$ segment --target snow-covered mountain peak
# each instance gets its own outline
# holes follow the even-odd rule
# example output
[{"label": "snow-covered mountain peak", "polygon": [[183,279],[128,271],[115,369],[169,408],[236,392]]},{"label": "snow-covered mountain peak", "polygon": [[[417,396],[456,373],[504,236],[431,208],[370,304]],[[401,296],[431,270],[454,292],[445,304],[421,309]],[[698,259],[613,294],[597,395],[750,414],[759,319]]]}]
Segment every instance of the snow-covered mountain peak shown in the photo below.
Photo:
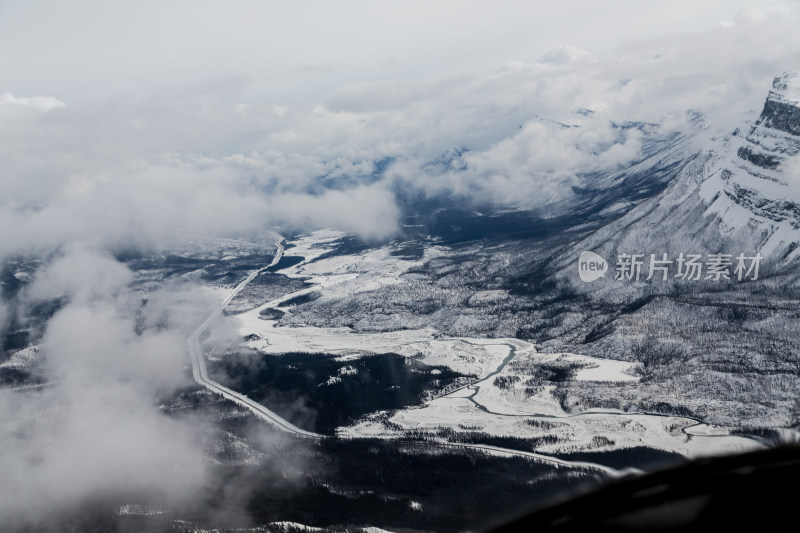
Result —
[{"label": "snow-covered mountain peak", "polygon": [[718,214],[721,230],[725,233],[734,233],[746,227],[759,227],[766,237],[759,247],[767,253],[797,242],[800,228],[800,202],[796,187],[791,186],[783,167],[786,161],[800,154],[800,74],[785,74],[775,79],[760,115],[756,121],[748,121],[710,149],[711,156],[706,169],[706,176],[700,188],[700,195],[709,205],[707,214]]},{"label": "snow-covered mountain peak", "polygon": [[793,72],[788,72],[775,78],[773,82],[773,87],[768,96],[768,101],[770,101],[795,106],[800,106],[800,70]]},{"label": "snow-covered mountain peak", "polygon": [[760,115],[744,122],[730,134],[715,139],[700,152],[684,161],[681,169],[662,193],[640,204],[619,219],[602,228],[570,249],[559,263],[566,275],[573,273],[568,267],[583,249],[594,251],[605,257],[613,257],[618,253],[732,253],[760,254],[789,268],[800,255],[800,187],[796,182],[799,177],[789,170],[800,157],[800,75],[785,74],[776,78]]}]

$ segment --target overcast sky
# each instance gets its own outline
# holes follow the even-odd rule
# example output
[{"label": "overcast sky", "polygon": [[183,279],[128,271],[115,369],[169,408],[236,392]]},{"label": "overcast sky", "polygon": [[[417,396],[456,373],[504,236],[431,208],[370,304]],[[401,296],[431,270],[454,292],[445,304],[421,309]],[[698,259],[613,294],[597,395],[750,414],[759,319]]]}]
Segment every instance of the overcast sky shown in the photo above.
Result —
[{"label": "overcast sky", "polygon": [[[507,61],[532,62],[558,45],[580,48],[603,57],[631,40],[702,30],[740,18],[763,16],[747,12],[759,3],[740,0],[674,0],[667,2],[624,0],[597,2],[592,0],[540,1],[462,1],[342,2],[234,1],[218,2],[195,0],[121,2],[104,0],[44,1],[1,0],[0,5],[0,89],[21,96],[45,95],[76,103],[83,100],[125,94],[139,95],[222,76],[249,79],[248,96],[284,103],[300,99],[322,99],[339,86],[350,83],[391,79],[424,79],[455,74],[487,75]],[[770,5],[787,6],[797,2],[774,0]]]}]

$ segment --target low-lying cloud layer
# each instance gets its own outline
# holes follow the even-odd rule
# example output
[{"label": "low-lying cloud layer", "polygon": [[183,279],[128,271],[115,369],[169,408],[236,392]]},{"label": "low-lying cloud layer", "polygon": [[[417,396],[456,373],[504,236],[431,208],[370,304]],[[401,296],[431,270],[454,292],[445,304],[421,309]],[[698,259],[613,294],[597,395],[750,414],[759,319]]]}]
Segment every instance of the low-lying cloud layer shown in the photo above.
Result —
[{"label": "low-lying cloud layer", "polygon": [[[140,327],[142,309],[129,286],[133,273],[105,254],[75,248],[45,267],[27,288],[24,300],[31,303],[67,298],[67,303],[50,319],[39,347],[48,384],[40,389],[14,391],[0,388],[0,467],[4,475],[0,490],[0,513],[6,526],[12,526],[18,519],[42,520],[72,505],[86,503],[86,499],[129,494],[140,498],[147,494],[162,503],[180,504],[203,485],[206,472],[201,451],[196,444],[201,430],[158,413],[154,405],[155,396],[185,383],[185,344],[181,327],[159,330]],[[152,311],[145,305],[145,316]]]},{"label": "low-lying cloud layer", "polygon": [[[396,229],[399,215],[390,192],[405,187],[433,194],[456,194],[509,207],[540,207],[567,195],[585,172],[623,167],[639,154],[640,131],[613,126],[628,121],[659,123],[666,130],[685,128],[684,111],[693,108],[714,112],[713,133],[730,129],[748,109],[758,109],[772,76],[799,60],[798,9],[752,10],[741,12],[731,21],[705,31],[639,40],[601,58],[572,47],[559,47],[535,61],[506,63],[491,77],[458,76],[432,80],[363,82],[342,87],[323,102],[284,107],[241,96],[248,83],[234,78],[135,100],[119,98],[72,106],[51,96],[4,95],[0,101],[0,155],[2,162],[0,225],[17,228],[0,239],[0,255],[49,250],[77,239],[105,246],[156,246],[177,231],[230,236],[285,222],[309,228],[333,225],[369,238],[386,238]],[[467,152],[447,166],[434,164],[455,149]]]}]

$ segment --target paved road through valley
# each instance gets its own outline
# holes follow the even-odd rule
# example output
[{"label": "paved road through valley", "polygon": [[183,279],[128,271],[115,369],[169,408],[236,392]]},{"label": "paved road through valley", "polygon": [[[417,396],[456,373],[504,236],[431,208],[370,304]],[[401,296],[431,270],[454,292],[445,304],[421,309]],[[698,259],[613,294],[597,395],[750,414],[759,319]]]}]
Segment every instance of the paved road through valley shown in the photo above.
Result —
[{"label": "paved road through valley", "polygon": [[222,313],[225,307],[260,273],[278,263],[283,255],[284,246],[279,243],[274,258],[270,264],[252,272],[230,292],[227,296],[196,330],[188,337],[187,342],[192,368],[193,376],[196,382],[213,392],[217,393],[243,407],[248,409],[257,416],[279,429],[305,438],[322,438],[322,435],[299,428],[257,402],[212,380],[208,377],[200,340],[201,336],[208,328]]}]

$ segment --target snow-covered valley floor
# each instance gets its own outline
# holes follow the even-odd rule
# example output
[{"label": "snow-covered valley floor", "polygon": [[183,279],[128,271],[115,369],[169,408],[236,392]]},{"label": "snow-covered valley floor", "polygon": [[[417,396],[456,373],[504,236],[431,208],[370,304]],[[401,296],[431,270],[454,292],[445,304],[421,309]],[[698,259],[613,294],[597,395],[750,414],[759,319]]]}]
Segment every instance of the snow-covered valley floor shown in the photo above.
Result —
[{"label": "snow-covered valley floor", "polygon": [[412,261],[392,255],[393,247],[387,246],[347,255],[329,254],[343,235],[332,231],[323,231],[304,236],[290,243],[285,255],[301,256],[303,261],[276,271],[286,277],[305,280],[305,287],[228,318],[236,321],[239,336],[249,339],[246,346],[263,354],[294,352],[325,353],[342,362],[369,354],[394,353],[416,358],[429,365],[444,365],[460,373],[474,376],[470,383],[427,400],[422,405],[391,412],[375,413],[337,431],[341,437],[399,438],[411,432],[429,434],[434,440],[441,437],[443,430],[524,439],[538,439],[537,451],[544,453],[566,453],[586,451],[605,451],[644,446],[692,457],[741,451],[759,446],[754,440],[730,434],[726,428],[712,427],[692,418],[610,409],[564,410],[551,385],[532,387],[526,385],[538,367],[563,368],[572,371],[571,379],[612,387],[637,383],[636,363],[571,353],[538,353],[534,344],[514,338],[455,338],[442,336],[434,328],[404,329],[388,332],[360,333],[348,328],[281,326],[264,311],[272,309],[285,313],[292,313],[291,299],[312,293],[321,301],[404,283],[403,275],[411,269],[421,267],[428,260],[448,253],[445,248],[434,245],[426,246],[423,257]]}]

